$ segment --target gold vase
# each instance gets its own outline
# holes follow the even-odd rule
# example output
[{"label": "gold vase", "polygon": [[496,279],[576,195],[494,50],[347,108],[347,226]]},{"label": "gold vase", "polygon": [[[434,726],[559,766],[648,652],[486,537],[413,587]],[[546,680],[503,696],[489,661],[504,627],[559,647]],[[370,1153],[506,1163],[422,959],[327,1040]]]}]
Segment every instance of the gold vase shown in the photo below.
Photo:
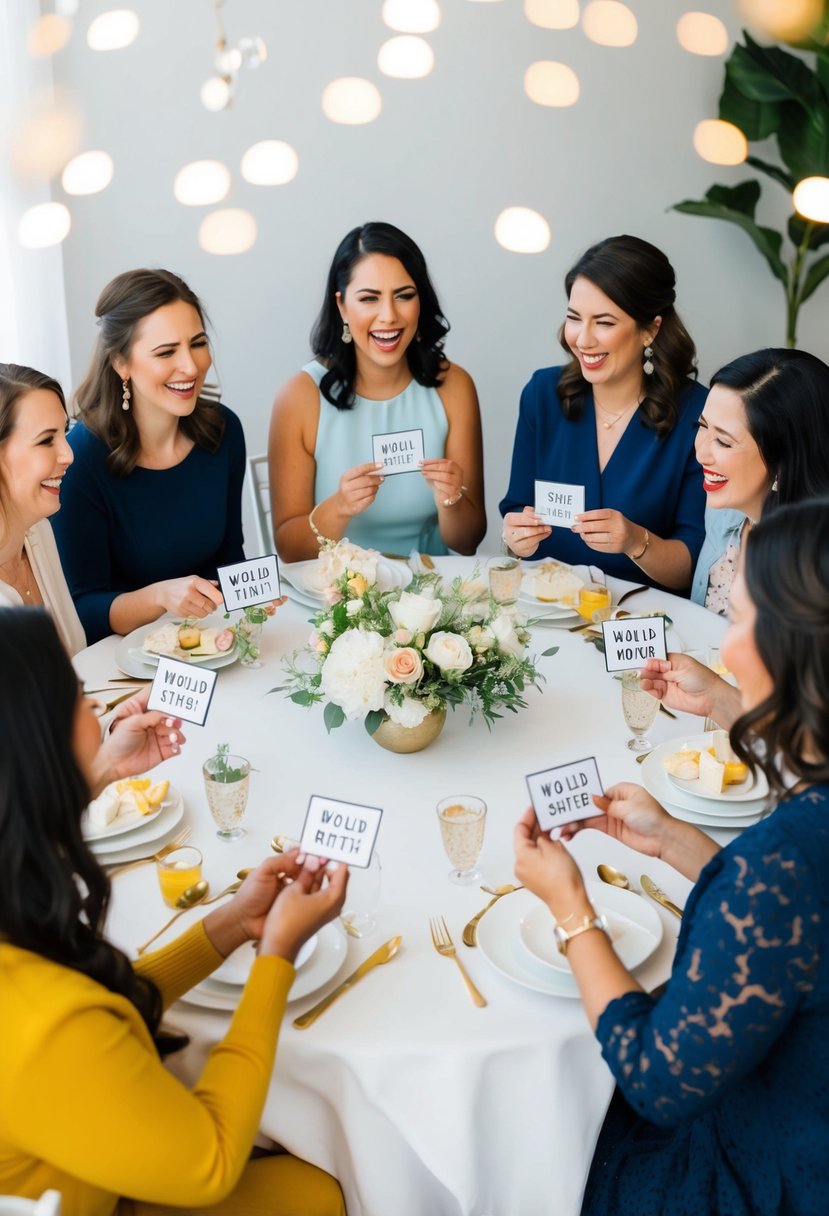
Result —
[{"label": "gold vase", "polygon": [[371,736],[378,745],[387,750],[397,753],[411,753],[424,749],[437,739],[443,728],[446,718],[446,709],[431,711],[418,726],[408,727],[397,724],[386,718]]}]

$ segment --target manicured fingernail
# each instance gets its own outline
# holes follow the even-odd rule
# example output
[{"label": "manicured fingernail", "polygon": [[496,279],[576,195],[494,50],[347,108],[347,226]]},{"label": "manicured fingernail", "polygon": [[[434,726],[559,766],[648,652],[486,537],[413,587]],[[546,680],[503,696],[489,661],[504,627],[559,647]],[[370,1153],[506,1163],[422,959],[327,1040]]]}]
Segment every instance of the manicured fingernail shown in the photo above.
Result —
[{"label": "manicured fingernail", "polygon": [[305,864],[305,868],[312,873],[316,872],[320,867],[321,862],[318,857],[312,855],[307,857]]},{"label": "manicured fingernail", "polygon": [[300,865],[304,864],[307,855],[301,852],[298,852],[296,858],[296,862]]},{"label": "manicured fingernail", "polygon": [[174,726],[174,719],[169,717],[165,719],[165,725],[169,728]]}]

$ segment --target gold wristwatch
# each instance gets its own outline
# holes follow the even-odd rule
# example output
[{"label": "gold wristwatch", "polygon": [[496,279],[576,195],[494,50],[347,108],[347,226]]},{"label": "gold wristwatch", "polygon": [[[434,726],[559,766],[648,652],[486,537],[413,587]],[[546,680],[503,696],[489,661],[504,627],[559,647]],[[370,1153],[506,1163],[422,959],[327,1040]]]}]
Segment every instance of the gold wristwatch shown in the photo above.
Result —
[{"label": "gold wristwatch", "polygon": [[553,931],[558,950],[561,954],[566,956],[569,943],[572,939],[590,930],[600,930],[609,937],[609,928],[608,923],[604,915],[595,914],[591,916],[586,916],[571,930],[564,930],[560,924],[555,925]]}]

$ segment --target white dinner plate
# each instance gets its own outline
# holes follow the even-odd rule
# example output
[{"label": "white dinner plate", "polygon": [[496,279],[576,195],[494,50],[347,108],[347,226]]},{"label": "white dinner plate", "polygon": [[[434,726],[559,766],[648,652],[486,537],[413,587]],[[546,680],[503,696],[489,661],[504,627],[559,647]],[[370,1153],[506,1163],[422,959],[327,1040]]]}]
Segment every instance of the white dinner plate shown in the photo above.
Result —
[{"label": "white dinner plate", "polygon": [[[720,801],[730,803],[753,801],[764,798],[768,795],[768,784],[764,773],[758,769],[753,775],[750,771],[745,781],[737,785],[727,786],[722,793],[705,791],[698,780],[679,779],[665,770],[667,778],[676,789],[695,798],[703,798],[709,801]],[[659,749],[662,755],[669,755],[685,747],[691,750],[702,751],[712,745],[712,734],[708,733],[682,740],[678,747],[675,740],[667,750],[662,753],[663,744]]]},{"label": "white dinner plate", "polygon": [[580,996],[573,974],[537,966],[521,944],[518,929],[521,920],[540,904],[537,898],[528,891],[521,890],[508,895],[499,900],[479,923],[476,935],[477,944],[486,959],[494,969],[511,981],[531,990],[549,995],[571,998]]},{"label": "white dinner plate", "polygon": [[691,823],[702,828],[743,830],[755,824],[765,817],[767,812],[765,807],[761,810],[752,810],[750,814],[742,814],[738,817],[732,816],[728,817],[709,815],[695,809],[693,810],[665,801],[661,804],[674,817],[680,820]]},{"label": "white dinner plate", "polygon": [[[305,561],[280,564],[280,575],[296,593],[296,601],[318,608],[325,603],[323,592],[324,588],[318,558]],[[412,579],[412,571],[406,564],[399,562],[392,562],[382,558],[377,560],[377,584],[382,592],[405,588]]]},{"label": "white dinner plate", "polygon": [[[604,915],[607,921],[614,950],[625,967],[631,971],[650,957],[660,944],[663,933],[662,921],[655,909],[634,892],[589,881],[586,886],[590,900],[597,913]],[[518,929],[520,941],[536,965],[571,975],[571,967],[567,957],[559,952],[553,933],[554,920],[548,908],[537,900],[535,906],[520,918]]]},{"label": "white dinner plate", "polygon": [[184,811],[184,801],[182,795],[171,784],[160,813],[156,815],[148,822],[149,817],[143,817],[143,820],[126,834],[104,836],[89,840],[89,846],[96,855],[100,857],[140,845],[150,844],[160,839],[173,829],[182,818]]},{"label": "white dinner plate", "polygon": [[[336,925],[330,924],[323,927],[317,935],[317,946],[308,962],[296,976],[288,996],[289,1003],[311,995],[337,976],[347,958],[347,942]],[[236,986],[226,985],[209,977],[200,984],[186,993],[180,999],[190,1004],[205,1008],[229,1012],[235,1011],[243,989]]]},{"label": "white dinner plate", "polygon": [[[153,678],[160,655],[147,653],[143,648],[143,643],[146,636],[168,621],[174,620],[180,622],[183,618],[167,614],[151,624],[142,626],[122,638],[116,646],[115,660],[119,668],[127,675]],[[167,656],[212,669],[219,669],[236,661],[239,657],[238,649],[234,646],[230,651],[200,658],[185,659],[178,656]],[[226,620],[223,613],[219,613],[199,620],[198,625],[205,628],[212,627],[221,630],[229,627],[231,622]]]},{"label": "white dinner plate", "polygon": [[[209,976],[211,983],[220,983],[223,987],[234,988],[243,987],[247,980],[256,953],[250,943],[246,943],[228,955],[225,961]],[[309,962],[316,950],[318,942],[318,934],[314,934],[301,948],[297,955],[294,965],[297,971]]]},{"label": "white dinner plate", "polygon": [[169,788],[168,794],[159,807],[148,814],[144,815],[134,806],[125,813],[119,813],[113,821],[102,829],[94,829],[89,827],[87,812],[83,814],[81,822],[82,835],[87,842],[91,842],[116,837],[132,831],[136,828],[149,824],[159,817],[165,807],[171,800]]},{"label": "white dinner plate", "polygon": [[658,746],[646,757],[641,766],[642,785],[667,809],[679,808],[685,813],[679,817],[691,822],[695,822],[688,815],[697,814],[704,816],[709,827],[711,820],[719,821],[720,826],[732,820],[757,819],[766,808],[766,797],[755,797],[749,800],[727,800],[690,795],[671,782],[662,762],[664,757],[680,749],[683,739],[674,739]]}]

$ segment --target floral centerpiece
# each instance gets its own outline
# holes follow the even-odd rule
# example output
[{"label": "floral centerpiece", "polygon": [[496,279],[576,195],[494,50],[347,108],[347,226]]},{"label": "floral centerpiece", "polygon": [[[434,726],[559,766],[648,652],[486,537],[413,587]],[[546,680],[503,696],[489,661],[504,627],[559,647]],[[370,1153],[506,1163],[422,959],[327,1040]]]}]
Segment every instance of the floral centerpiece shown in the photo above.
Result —
[{"label": "floral centerpiece", "polygon": [[[490,726],[504,712],[526,707],[523,693],[542,678],[525,652],[529,636],[524,618],[492,600],[484,583],[457,578],[446,588],[438,573],[416,573],[407,589],[382,590],[377,581],[377,552],[357,548],[346,540],[325,545],[320,555],[320,582],[327,605],[315,615],[309,645],[286,661],[287,682],[275,691],[285,691],[295,703],[308,706],[325,701],[324,720],[329,731],[347,720],[362,719],[371,735],[387,720],[403,728],[418,728],[427,716],[467,704],[471,720],[479,713]],[[301,656],[312,657],[311,665],[300,665]]]},{"label": "floral centerpiece", "polygon": [[[259,660],[262,628],[267,619],[275,614],[276,602],[268,603],[242,607],[240,615],[235,624],[229,628],[234,633],[237,650],[243,666],[254,667],[262,666]],[[225,612],[225,618],[229,619],[230,613]]]}]

